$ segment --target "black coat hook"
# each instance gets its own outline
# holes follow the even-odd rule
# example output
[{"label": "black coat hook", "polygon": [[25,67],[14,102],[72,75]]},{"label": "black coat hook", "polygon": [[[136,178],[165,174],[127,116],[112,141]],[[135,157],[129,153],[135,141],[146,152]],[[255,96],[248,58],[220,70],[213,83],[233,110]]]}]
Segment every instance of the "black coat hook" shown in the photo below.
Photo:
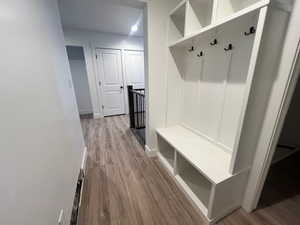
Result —
[{"label": "black coat hook", "polygon": [[210,43],[211,46],[217,45],[218,42],[217,39],[214,39],[213,42]]},{"label": "black coat hook", "polygon": [[204,54],[202,50],[199,54],[197,54],[198,57],[202,57]]},{"label": "black coat hook", "polygon": [[191,52],[195,50],[193,45],[190,49],[187,50],[190,52]]},{"label": "black coat hook", "polygon": [[248,36],[255,33],[256,31],[255,27],[253,26],[251,26],[249,30],[249,32],[244,32],[244,35],[247,36]]},{"label": "black coat hook", "polygon": [[229,44],[227,48],[224,48],[225,51],[229,51],[233,49],[233,48],[232,44]]}]

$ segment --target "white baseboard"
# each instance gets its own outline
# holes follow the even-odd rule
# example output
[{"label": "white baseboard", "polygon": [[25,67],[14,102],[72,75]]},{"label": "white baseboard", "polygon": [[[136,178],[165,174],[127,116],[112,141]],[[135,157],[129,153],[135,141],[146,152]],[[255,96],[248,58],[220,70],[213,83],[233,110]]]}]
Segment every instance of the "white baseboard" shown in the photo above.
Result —
[{"label": "white baseboard", "polygon": [[99,119],[104,117],[99,113],[93,113],[93,118],[95,119]]},{"label": "white baseboard", "polygon": [[158,150],[153,149],[152,151],[151,148],[149,146],[145,145],[145,151],[148,157],[156,157],[158,152],[156,151]]},{"label": "white baseboard", "polygon": [[91,110],[79,110],[79,114],[82,115],[92,114]]},{"label": "white baseboard", "polygon": [[86,165],[87,157],[88,155],[87,148],[85,145],[83,152],[82,160],[81,164],[81,168],[84,173],[85,173]]}]

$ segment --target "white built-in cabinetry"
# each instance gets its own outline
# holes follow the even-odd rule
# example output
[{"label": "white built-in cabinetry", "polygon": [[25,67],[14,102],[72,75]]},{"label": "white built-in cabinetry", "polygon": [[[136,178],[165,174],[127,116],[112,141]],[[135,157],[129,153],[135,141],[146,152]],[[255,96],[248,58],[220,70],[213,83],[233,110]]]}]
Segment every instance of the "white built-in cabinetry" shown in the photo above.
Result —
[{"label": "white built-in cabinetry", "polygon": [[249,156],[245,151],[240,151],[239,145],[255,69],[270,0],[187,0],[181,2],[170,14],[168,34],[168,56],[166,118],[165,127],[157,128],[159,157],[191,199],[207,218],[209,222],[214,222],[238,208],[241,204],[249,170],[249,164],[236,166],[239,160]]}]

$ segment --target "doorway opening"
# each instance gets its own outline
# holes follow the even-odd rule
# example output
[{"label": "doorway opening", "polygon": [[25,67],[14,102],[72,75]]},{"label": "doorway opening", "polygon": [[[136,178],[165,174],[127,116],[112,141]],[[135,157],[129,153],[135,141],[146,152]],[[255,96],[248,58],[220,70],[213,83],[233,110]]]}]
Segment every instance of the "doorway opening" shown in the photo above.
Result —
[{"label": "doorway opening", "polygon": [[[145,143],[146,105],[146,77],[147,60],[145,60],[147,47],[146,38],[143,37],[147,35],[146,8],[146,3],[138,1],[88,1],[70,0],[59,1],[59,7],[65,40],[69,57],[75,92],[78,106],[78,110],[81,117],[96,119],[121,115],[128,120],[128,128],[134,132],[144,146]],[[129,100],[131,92],[139,93],[133,102]],[[131,108],[134,109],[132,114]]]},{"label": "doorway opening", "polygon": [[93,113],[93,109],[91,100],[90,91],[88,80],[87,70],[85,61],[85,57],[83,47],[75,46],[66,46],[70,67],[73,82],[74,88],[77,104],[78,110],[80,117],[92,117]]},{"label": "doorway opening", "polygon": [[[271,215],[279,217],[276,220],[281,221],[281,224],[297,224],[300,220],[300,163],[300,134],[299,130],[300,126],[300,81],[298,79],[288,108],[277,144],[275,152],[273,156],[272,161],[263,189],[258,206],[258,210],[268,208],[272,209],[287,208],[284,218],[280,215]],[[295,76],[299,75],[300,71],[298,70]]]}]

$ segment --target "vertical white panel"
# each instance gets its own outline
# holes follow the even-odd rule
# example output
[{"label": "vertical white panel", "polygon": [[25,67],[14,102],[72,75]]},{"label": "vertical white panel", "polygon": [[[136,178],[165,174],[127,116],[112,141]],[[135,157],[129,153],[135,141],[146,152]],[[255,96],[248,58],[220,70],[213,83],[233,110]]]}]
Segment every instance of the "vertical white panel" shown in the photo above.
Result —
[{"label": "vertical white panel", "polygon": [[[196,125],[200,123],[198,123],[200,112],[200,99],[199,101],[200,94],[199,90],[200,86],[200,81],[202,74],[204,60],[204,56],[200,57],[196,55],[201,51],[199,46],[194,46],[197,48],[192,52],[188,52],[185,58],[185,71],[183,95],[183,105],[182,122],[186,125],[190,127],[196,129],[200,128]],[[187,49],[184,51],[188,51]]]},{"label": "vertical white panel", "polygon": [[[170,49],[168,52],[168,59],[167,82],[167,99],[166,126],[176,125],[180,123],[183,109],[183,90],[184,66],[184,49],[177,48],[175,49]],[[157,99],[164,93],[163,90],[157,90]]]},{"label": "vertical white panel", "polygon": [[224,97],[222,117],[220,124],[220,128],[217,140],[230,149],[233,149],[238,128],[241,118],[242,109],[244,102],[244,98],[246,86],[247,76],[254,37],[254,34],[248,36],[244,36],[244,32],[247,32],[251,26],[256,27],[257,22],[256,15],[249,15],[249,16],[242,18],[238,21],[229,24],[223,27],[221,31],[220,31],[225,40],[233,45],[233,50],[227,53],[231,55],[231,60]]},{"label": "vertical white panel", "polygon": [[199,125],[200,131],[212,139],[216,140],[218,136],[218,130],[222,112],[224,91],[230,60],[229,55],[225,53],[223,47],[226,42],[219,34],[209,40],[205,40],[208,46],[211,40],[217,37],[218,45],[210,46],[205,53],[204,59],[205,61],[203,71],[203,75],[200,82],[200,112]]}]

